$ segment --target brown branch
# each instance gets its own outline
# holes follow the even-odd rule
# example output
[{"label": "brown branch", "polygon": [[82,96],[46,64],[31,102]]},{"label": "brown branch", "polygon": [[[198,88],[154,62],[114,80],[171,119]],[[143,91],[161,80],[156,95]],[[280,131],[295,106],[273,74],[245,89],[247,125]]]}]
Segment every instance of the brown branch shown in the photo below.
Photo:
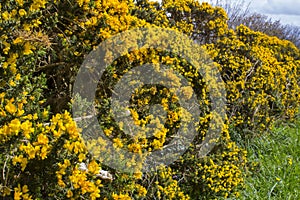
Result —
[{"label": "brown branch", "polygon": [[54,68],[52,67],[56,67],[60,65],[64,65],[67,63],[63,62],[57,62],[59,63],[54,63],[39,67],[37,70],[37,72],[44,70]]}]

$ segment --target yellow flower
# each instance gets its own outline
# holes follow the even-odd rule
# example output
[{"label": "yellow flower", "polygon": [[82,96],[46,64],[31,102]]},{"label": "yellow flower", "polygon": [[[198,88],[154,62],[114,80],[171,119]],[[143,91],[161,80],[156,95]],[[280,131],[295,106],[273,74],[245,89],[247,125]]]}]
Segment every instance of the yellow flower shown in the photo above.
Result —
[{"label": "yellow flower", "polygon": [[11,46],[9,42],[8,44],[6,41],[1,42],[4,44],[5,48],[3,50],[4,54],[8,54]]},{"label": "yellow flower", "polygon": [[19,11],[19,15],[22,17],[28,13],[23,9],[20,9]]},{"label": "yellow flower", "polygon": [[74,142],[70,145],[74,148],[73,151],[75,153],[79,153],[84,151],[84,144],[80,143],[82,142],[77,141],[75,142]]},{"label": "yellow flower", "polygon": [[22,158],[21,161],[21,168],[22,166],[21,170],[24,171],[26,167],[28,162],[27,158]]},{"label": "yellow flower", "polygon": [[162,144],[159,140],[155,139],[154,139],[152,143],[151,141],[151,147],[152,145],[153,149],[157,150],[155,149],[161,149],[163,146],[163,142]]},{"label": "yellow flower", "polygon": [[115,147],[122,148],[123,146],[122,140],[119,138],[114,138],[113,141],[114,142],[113,145]]},{"label": "yellow flower", "polygon": [[147,193],[146,187],[145,189],[143,186],[137,185],[136,188],[137,188],[138,196],[143,197],[145,197]]},{"label": "yellow flower", "polygon": [[17,10],[15,9],[13,9],[10,14],[11,14],[11,17],[14,18],[17,13]]},{"label": "yellow flower", "polygon": [[25,185],[21,188],[20,184],[18,184],[18,187],[14,188],[14,199],[18,199],[19,200],[19,199],[28,200],[32,200],[32,197],[28,194],[26,194],[30,191],[29,190],[27,185]]},{"label": "yellow flower", "polygon": [[23,28],[25,31],[30,31],[31,27],[29,24],[25,24],[24,23]]},{"label": "yellow flower", "polygon": [[291,165],[293,164],[292,158],[288,158],[288,164]]},{"label": "yellow flower", "polygon": [[30,50],[35,48],[28,42],[26,42],[24,46],[24,49],[23,54],[26,55],[32,54],[33,52],[34,51]]},{"label": "yellow flower", "polygon": [[95,160],[92,160],[88,165],[88,172],[92,173],[93,174],[97,174],[99,171],[99,166]]},{"label": "yellow flower", "polygon": [[10,15],[8,12],[9,11],[6,11],[2,13],[2,17],[5,21],[6,20],[10,19],[11,16]]},{"label": "yellow flower", "polygon": [[48,2],[45,0],[34,0],[31,6],[30,7],[30,11],[36,11],[40,9],[41,8],[45,8],[45,4]]},{"label": "yellow flower", "polygon": [[47,136],[43,134],[39,134],[38,136],[38,140],[37,144],[42,145],[44,145],[48,144],[49,140]]},{"label": "yellow flower", "polygon": [[5,69],[7,68],[9,64],[7,63],[9,62],[5,62],[2,64],[2,68]]},{"label": "yellow flower", "polygon": [[30,133],[34,132],[34,128],[32,128],[32,123],[28,120],[27,120],[21,124],[21,128],[23,131],[24,136],[28,139],[30,139]]},{"label": "yellow flower", "polygon": [[104,129],[104,132],[106,136],[110,136],[113,130],[113,127],[110,127],[110,129]]},{"label": "yellow flower", "polygon": [[74,54],[76,56],[80,56],[82,54],[79,52],[75,51]]},{"label": "yellow flower", "polygon": [[94,184],[90,184],[90,186],[89,190],[91,193],[90,194],[90,198],[91,200],[95,200],[100,197],[100,191],[98,187]]},{"label": "yellow flower", "polygon": [[11,192],[10,188],[6,187],[3,187],[1,191],[3,195],[3,197],[7,196],[11,194]]},{"label": "yellow flower", "polygon": [[16,0],[17,3],[21,6],[23,6],[23,2],[24,4],[23,0]]},{"label": "yellow flower", "polygon": [[21,74],[18,73],[15,78],[18,82],[21,78]]},{"label": "yellow flower", "polygon": [[10,86],[15,87],[16,85],[16,83],[12,80],[10,80],[9,83]]},{"label": "yellow flower", "polygon": [[77,0],[78,5],[81,7],[83,4],[84,0]]},{"label": "yellow flower", "polygon": [[68,190],[67,193],[67,197],[70,198],[73,196],[73,192],[70,190]]},{"label": "yellow flower", "polygon": [[129,151],[136,153],[141,153],[142,152],[141,149],[141,145],[139,144],[132,143],[134,144],[129,144],[128,147]]},{"label": "yellow flower", "polygon": [[23,40],[21,37],[19,37],[17,38],[13,41],[13,44],[18,44],[24,41]]},{"label": "yellow flower", "polygon": [[20,129],[21,123],[19,119],[14,119],[10,122],[9,127],[11,130],[11,132],[16,133],[18,133]]},{"label": "yellow flower", "polygon": [[33,20],[32,19],[32,23],[34,27],[38,27],[41,23],[42,25],[41,21],[40,21],[37,19]]},{"label": "yellow flower", "polygon": [[86,155],[82,153],[80,153],[78,157],[78,161],[81,162],[86,158]]},{"label": "yellow flower", "polygon": [[44,109],[44,110],[42,114],[43,117],[46,118],[48,117],[48,113],[50,113],[48,111]]},{"label": "yellow flower", "polygon": [[22,196],[23,200],[32,200],[32,197],[28,194],[23,194]]},{"label": "yellow flower", "polygon": [[23,155],[19,155],[21,156],[14,156],[14,159],[13,157],[12,162],[14,166],[18,163],[21,163],[23,158]]},{"label": "yellow flower", "polygon": [[19,150],[25,151],[29,157],[29,159],[34,159],[36,155],[36,152],[39,151],[40,147],[38,146],[35,147],[33,146],[29,143],[28,145],[23,145],[21,144],[19,148],[21,149]]},{"label": "yellow flower", "polygon": [[27,185],[24,185],[22,188],[22,193],[27,193],[29,190]]},{"label": "yellow flower", "polygon": [[58,183],[59,186],[64,188],[66,185],[63,181],[64,180],[59,179],[57,183]]},{"label": "yellow flower", "polygon": [[9,102],[5,107],[6,111],[10,113],[10,114],[14,114],[17,110],[17,108],[12,102],[14,101],[10,100]]},{"label": "yellow flower", "polygon": [[113,193],[112,196],[114,200],[131,200],[130,196],[127,195],[129,194],[118,194],[120,195]]},{"label": "yellow flower", "polygon": [[21,200],[21,197],[22,193],[20,187],[20,185],[18,185],[18,188],[14,188],[14,200]]},{"label": "yellow flower", "polygon": [[38,118],[38,116],[36,112],[33,116],[33,120],[37,120]]}]

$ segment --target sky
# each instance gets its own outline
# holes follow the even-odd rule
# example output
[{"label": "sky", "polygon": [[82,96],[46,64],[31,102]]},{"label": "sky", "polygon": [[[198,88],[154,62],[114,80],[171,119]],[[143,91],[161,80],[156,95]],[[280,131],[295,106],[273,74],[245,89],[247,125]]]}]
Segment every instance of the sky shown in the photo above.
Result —
[{"label": "sky", "polygon": [[267,15],[273,18],[274,19],[280,19],[281,22],[286,24],[290,24],[300,26],[300,0],[245,0],[245,2],[250,2],[250,9],[259,13]]},{"label": "sky", "polygon": [[[219,0],[219,2],[223,2],[221,1],[228,2],[240,2],[244,1],[244,4],[247,5],[249,4],[250,11],[258,12],[258,13],[266,15],[270,17],[275,20],[279,20],[284,24],[290,24],[298,26],[300,26],[300,0]],[[210,2],[211,1],[213,2],[217,0],[198,0],[201,2],[206,1]]]},{"label": "sky", "polygon": [[[228,2],[240,2],[244,1],[244,4],[247,5],[249,4],[250,10],[251,11],[266,15],[270,17],[275,20],[279,20],[284,24],[289,24],[293,25],[300,26],[300,0],[199,0],[197,1],[204,2],[214,2],[216,1],[223,2],[221,1]],[[161,0],[151,0],[153,1],[157,1],[161,2]]]}]

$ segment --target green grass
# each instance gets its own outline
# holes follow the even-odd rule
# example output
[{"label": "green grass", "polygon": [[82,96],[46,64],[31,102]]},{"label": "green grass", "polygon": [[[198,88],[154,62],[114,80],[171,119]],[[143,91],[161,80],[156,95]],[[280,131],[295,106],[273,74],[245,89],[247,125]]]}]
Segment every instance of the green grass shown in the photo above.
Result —
[{"label": "green grass", "polygon": [[259,164],[249,177],[246,178],[245,189],[241,191],[241,195],[238,199],[255,199],[260,200],[264,199],[289,200],[296,200],[300,199],[300,119],[298,121],[292,124],[286,125],[276,128],[269,134],[254,139],[248,144],[246,148],[249,154],[248,158],[250,162],[257,162]]}]

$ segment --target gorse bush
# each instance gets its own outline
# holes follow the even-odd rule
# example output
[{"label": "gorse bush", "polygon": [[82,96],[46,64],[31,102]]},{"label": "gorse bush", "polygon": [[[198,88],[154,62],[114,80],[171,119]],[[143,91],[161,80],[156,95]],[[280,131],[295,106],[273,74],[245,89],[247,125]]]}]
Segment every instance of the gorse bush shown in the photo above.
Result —
[{"label": "gorse bush", "polygon": [[[262,33],[253,31],[243,25],[236,28],[236,30],[229,29],[226,23],[227,17],[223,10],[219,7],[214,8],[207,4],[202,4],[200,7],[198,3],[191,1],[187,1],[179,4],[173,3],[169,3],[172,7],[172,12],[166,8],[167,12],[181,13],[176,15],[168,14],[169,18],[178,23],[185,21],[190,22],[191,27],[187,33],[197,42],[201,44],[206,48],[213,60],[218,65],[222,77],[226,84],[228,108],[228,116],[234,127],[238,129],[239,133],[246,132],[252,132],[257,129],[264,130],[269,128],[275,118],[292,118],[298,110],[299,100],[299,50],[291,42],[266,35]],[[184,6],[184,11],[181,10]]]},{"label": "gorse bush", "polygon": [[273,121],[280,118],[287,119],[292,119],[298,111],[299,99],[299,50],[294,45],[287,41],[282,41],[275,37],[271,37],[258,32],[255,32],[242,25],[234,32],[228,32],[228,37],[219,40],[217,43],[208,45],[207,48],[214,60],[219,64],[223,79],[226,83],[227,90],[228,114],[234,126],[240,133],[249,131],[269,129]]},{"label": "gorse bush", "polygon": [[[243,186],[244,171],[247,166],[246,152],[238,146],[231,138],[229,130],[237,131],[243,135],[256,134],[258,130],[268,129],[276,118],[293,118],[299,104],[299,50],[292,43],[251,30],[242,24],[235,31],[228,28],[226,12],[221,8],[191,0],[182,1],[168,0],[157,3],[144,0],[139,1],[57,0],[39,0],[27,1],[17,0],[0,2],[0,31],[0,124],[0,168],[2,173],[0,184],[0,195],[5,198],[24,199],[205,199],[238,196],[237,189]],[[219,115],[211,112],[210,92],[204,76],[198,73],[196,68],[184,58],[171,52],[144,47],[142,43],[135,45],[140,48],[127,53],[114,60],[106,69],[98,84],[95,100],[91,106],[83,98],[79,103],[81,107],[94,108],[101,128],[110,142],[97,137],[85,143],[82,136],[85,130],[79,130],[69,111],[68,104],[77,99],[72,99],[72,86],[79,69],[87,55],[102,42],[121,32],[144,27],[158,27],[179,33],[183,33],[202,46],[210,56],[224,81],[227,101],[226,120],[220,121],[221,127],[220,136],[212,150],[204,157],[198,154],[208,133],[210,121]],[[135,124],[143,130],[134,136],[126,134],[127,126],[113,119],[110,99],[114,92],[114,87],[128,71],[145,64],[162,65],[170,67],[163,75],[170,81],[170,89],[161,85],[149,84],[138,88],[131,96],[128,111]],[[179,87],[183,98],[188,101],[196,94],[201,111],[195,127],[197,133],[186,152],[168,166],[161,165],[151,172],[141,172],[141,162],[146,152],[161,150],[170,143],[182,122],[188,122],[191,118],[187,110],[181,107],[177,96],[173,91]],[[123,162],[122,154],[116,161],[120,161],[119,165],[127,167],[135,166],[135,171],[125,172],[103,164],[108,161],[94,158],[103,151],[109,154],[109,144],[119,151],[125,150],[135,155],[130,162]],[[160,104],[162,110],[166,112],[166,120],[163,124],[160,119],[155,119],[151,105]],[[183,46],[196,58],[203,56],[194,54],[188,43],[172,40],[178,50]],[[166,39],[157,43],[167,45],[167,40],[176,38],[170,34],[144,39],[154,41],[158,38]],[[188,87],[176,77],[176,73],[191,83]],[[154,135],[147,137],[147,131],[153,132],[149,124],[159,128],[154,130]],[[110,59],[114,57],[113,52],[119,47],[112,45]],[[94,147],[93,156],[88,150]],[[219,87],[213,80],[210,84]],[[82,120],[78,124],[88,125]],[[209,69],[208,63],[204,68]]]},{"label": "gorse bush", "polygon": [[270,36],[275,36],[283,40],[288,40],[295,44],[296,47],[300,48],[300,41],[299,39],[300,27],[295,25],[287,24],[284,23],[279,20],[274,19],[265,15],[251,11],[250,6],[253,2],[248,3],[244,0],[240,0],[232,2],[233,1],[224,0],[226,1],[208,1],[213,5],[219,6],[225,9],[228,15],[228,27],[234,29],[235,29],[242,24],[246,26],[255,31],[261,32]]}]

